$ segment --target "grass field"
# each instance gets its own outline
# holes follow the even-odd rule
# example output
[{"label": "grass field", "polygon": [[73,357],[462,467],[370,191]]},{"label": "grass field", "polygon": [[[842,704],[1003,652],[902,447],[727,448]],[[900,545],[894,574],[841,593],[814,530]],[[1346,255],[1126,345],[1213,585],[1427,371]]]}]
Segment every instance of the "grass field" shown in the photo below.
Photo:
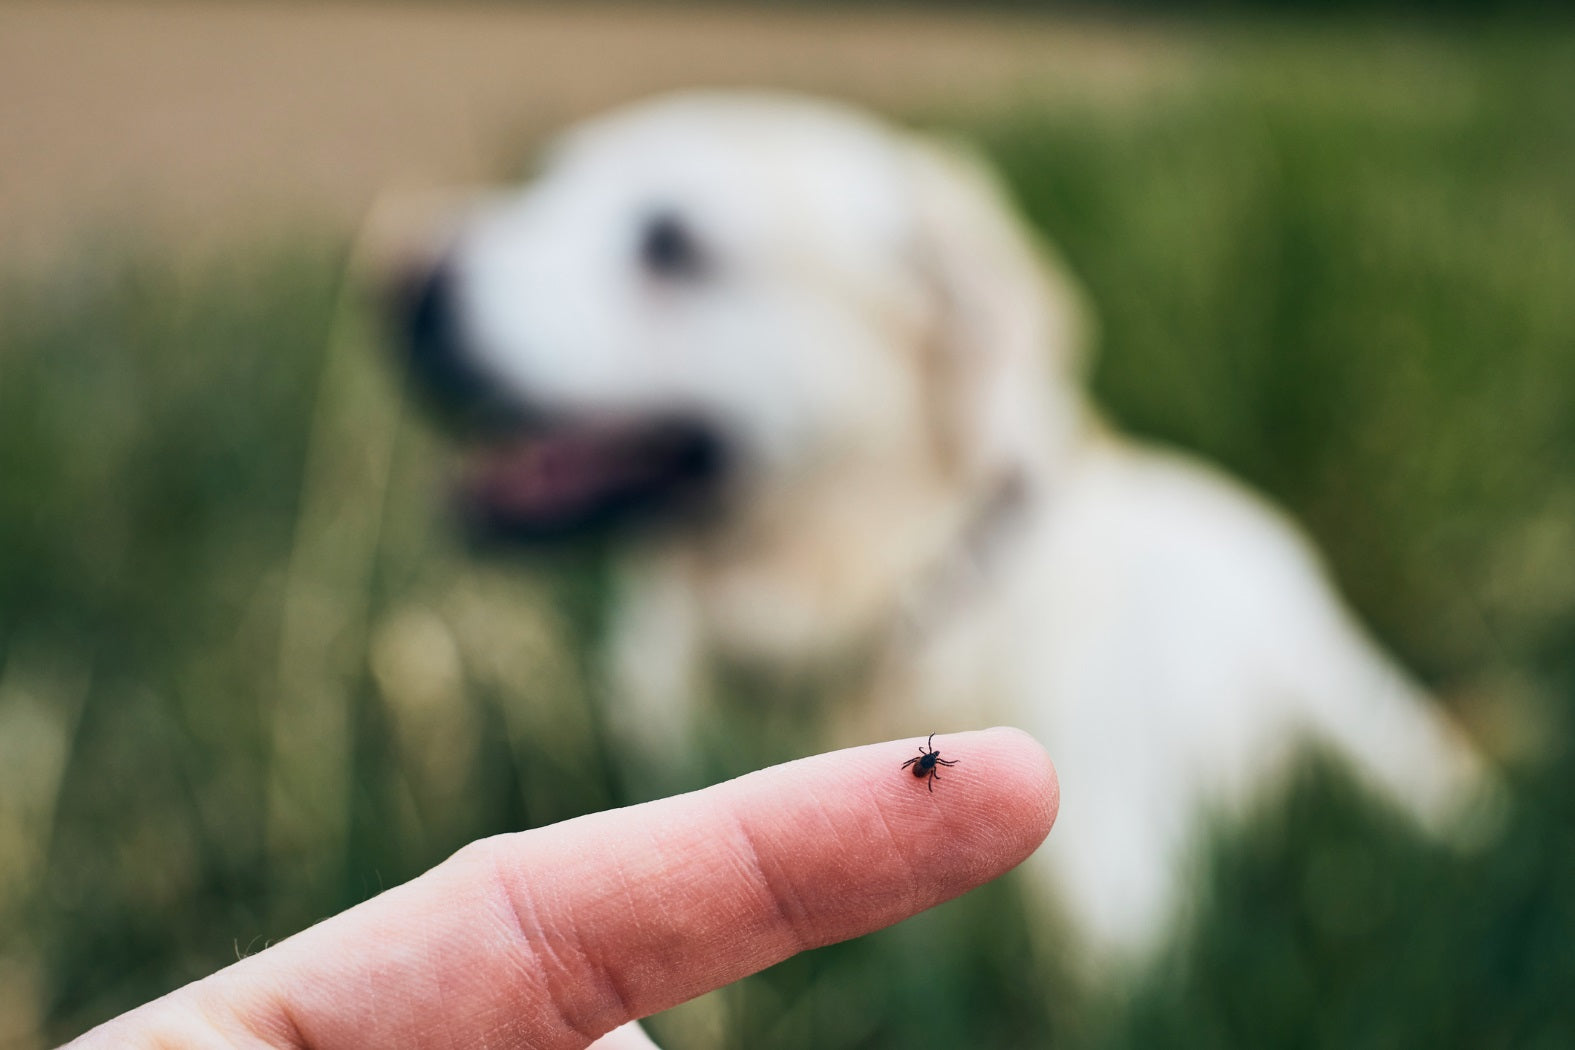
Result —
[{"label": "grass field", "polygon": [[[1114,417],[1136,432],[1203,452],[1270,493],[1309,527],[1365,618],[1510,765],[1519,800],[1499,841],[1466,856],[1445,855],[1355,796],[1335,771],[1312,763],[1290,797],[1214,843],[1198,924],[1124,1000],[1081,997],[1029,951],[1010,879],[863,941],[809,954],[655,1021],[670,1047],[1575,1046],[1575,777],[1567,744],[1575,710],[1575,54],[1572,32],[1357,26],[1220,30],[1220,63],[1185,95],[999,112],[959,128],[999,161],[1026,210],[1087,282],[1103,328],[1092,383]],[[441,449],[401,402],[343,267],[344,245],[305,236],[202,271],[176,273],[149,256],[91,260],[11,282],[0,302],[0,1047],[55,1042],[419,872],[474,837],[552,821],[617,802],[622,792],[598,731],[588,653],[598,625],[599,563],[592,551],[543,562],[478,560],[459,548],[438,509]]]}]

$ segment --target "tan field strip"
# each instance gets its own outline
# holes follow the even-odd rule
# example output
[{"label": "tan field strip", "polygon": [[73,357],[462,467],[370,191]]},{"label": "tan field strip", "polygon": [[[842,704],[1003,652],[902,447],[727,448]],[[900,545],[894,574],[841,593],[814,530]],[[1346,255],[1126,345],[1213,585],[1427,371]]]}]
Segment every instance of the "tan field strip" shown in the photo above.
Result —
[{"label": "tan field strip", "polygon": [[962,113],[1039,93],[1122,93],[1183,78],[1193,63],[1170,36],[1136,26],[942,14],[735,11],[661,6],[560,8],[493,6],[81,3],[0,4],[0,249],[6,269],[56,254],[82,236],[118,229],[183,247],[297,227],[349,229],[379,189],[470,181],[517,168],[531,141],[562,123],[623,99],[686,86],[736,85],[808,89],[902,111]]}]

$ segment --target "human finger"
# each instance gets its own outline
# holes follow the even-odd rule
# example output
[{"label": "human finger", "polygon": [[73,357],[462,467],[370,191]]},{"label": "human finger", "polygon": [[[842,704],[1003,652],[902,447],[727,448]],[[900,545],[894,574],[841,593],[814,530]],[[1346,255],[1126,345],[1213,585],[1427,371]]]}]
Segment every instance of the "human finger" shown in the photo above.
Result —
[{"label": "human finger", "polygon": [[510,1046],[580,1050],[619,1026],[755,972],[797,952],[870,932],[958,895],[1012,868],[1047,835],[1059,802],[1054,770],[1040,746],[1018,730],[998,729],[936,738],[949,762],[938,789],[901,769],[914,741],[864,746],[772,767],[702,791],[478,842],[421,876],[154,1005],[145,1021],[190,1007],[215,1024],[277,1045],[335,1047]]}]

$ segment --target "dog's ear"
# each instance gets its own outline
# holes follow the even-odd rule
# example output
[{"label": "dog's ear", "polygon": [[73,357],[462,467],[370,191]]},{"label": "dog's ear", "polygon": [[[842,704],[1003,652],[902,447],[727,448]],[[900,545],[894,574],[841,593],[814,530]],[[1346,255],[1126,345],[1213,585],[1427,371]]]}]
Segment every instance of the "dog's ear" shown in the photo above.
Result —
[{"label": "dog's ear", "polygon": [[1038,242],[1010,205],[1005,191],[984,162],[960,146],[915,137],[907,143],[906,157],[914,221],[912,251],[932,308],[925,347],[938,449],[950,467],[987,483],[1010,473],[1046,466],[1033,461],[1054,454],[1083,427],[1082,374],[1090,323],[1080,290],[1048,247]]}]

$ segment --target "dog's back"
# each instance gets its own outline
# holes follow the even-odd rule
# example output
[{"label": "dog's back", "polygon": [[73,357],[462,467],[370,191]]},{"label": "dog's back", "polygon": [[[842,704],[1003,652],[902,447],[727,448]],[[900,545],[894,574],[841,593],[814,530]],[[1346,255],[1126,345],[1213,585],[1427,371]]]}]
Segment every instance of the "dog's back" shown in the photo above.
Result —
[{"label": "dog's back", "polygon": [[1434,832],[1447,832],[1489,785],[1481,759],[1430,698],[1372,642],[1343,605],[1311,548],[1290,522],[1232,481],[1192,459],[1107,439],[1092,445],[1044,501],[1043,521],[1003,590],[1013,611],[994,662],[1011,665],[1019,719],[1056,754],[1066,801],[1056,834],[1038,858],[1047,876],[1061,887],[1096,948],[1131,957],[1150,947],[1182,910],[1193,849],[1209,819],[1237,817],[1278,783],[1306,744],[1322,745],[1389,801]]}]

